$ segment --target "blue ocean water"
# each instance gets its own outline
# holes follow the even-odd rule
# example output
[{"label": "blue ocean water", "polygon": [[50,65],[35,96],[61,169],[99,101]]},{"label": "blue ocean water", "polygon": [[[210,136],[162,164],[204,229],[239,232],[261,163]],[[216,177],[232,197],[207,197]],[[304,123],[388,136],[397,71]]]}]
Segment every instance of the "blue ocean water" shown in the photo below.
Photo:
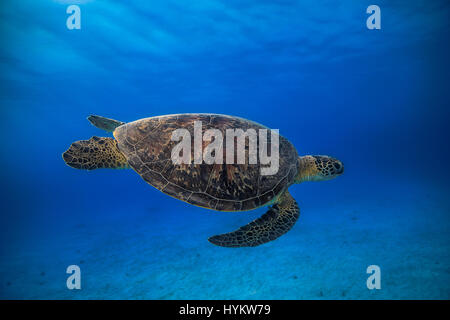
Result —
[{"label": "blue ocean water", "polygon": [[[1,132],[0,299],[450,299],[450,226],[448,121],[450,117],[448,86],[450,80],[449,7],[448,1],[376,1],[381,10],[381,30],[366,29],[368,1],[238,1],[234,0],[184,1],[1,1],[0,95]],[[300,154],[328,154],[345,163],[345,174],[331,181],[294,185],[289,189],[300,205],[301,216],[294,228],[279,239],[255,248],[220,248],[207,242],[209,236],[234,230],[265,213],[265,208],[243,213],[221,213],[195,207],[169,197],[148,185],[132,170],[77,171],[65,165],[60,155],[74,141],[107,134],[90,125],[85,117],[93,113],[127,122],[150,116],[190,112],[220,113],[240,116],[277,129],[294,144]],[[81,30],[68,30],[66,7],[77,3],[81,10]],[[66,284],[68,265],[80,266],[82,290],[68,290]],[[366,285],[369,265],[381,267],[381,289],[369,290]]]}]

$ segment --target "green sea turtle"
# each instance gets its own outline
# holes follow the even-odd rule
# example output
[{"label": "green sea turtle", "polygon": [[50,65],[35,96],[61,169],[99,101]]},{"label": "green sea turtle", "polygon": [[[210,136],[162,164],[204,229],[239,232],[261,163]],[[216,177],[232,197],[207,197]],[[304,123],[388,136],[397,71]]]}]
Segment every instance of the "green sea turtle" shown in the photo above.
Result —
[{"label": "green sea turtle", "polygon": [[[173,132],[177,129],[186,129],[193,137],[195,133],[195,122],[200,121],[203,125],[201,129],[202,134],[209,129],[217,129],[225,135],[228,129],[239,128],[248,133],[250,129],[259,130],[268,128],[259,124],[242,118],[216,114],[179,114],[153,117],[126,123],[98,116],[91,116],[87,119],[95,126],[113,134],[115,139],[108,137],[93,137],[88,140],[74,142],[63,155],[64,161],[73,168],[89,170],[101,168],[132,168],[148,183],[159,190],[173,197],[194,205],[218,211],[245,211],[269,205],[268,211],[259,218],[233,232],[213,236],[208,239],[213,244],[226,247],[235,247],[256,246],[278,238],[292,228],[299,216],[299,208],[295,200],[287,190],[290,185],[307,181],[321,181],[331,179],[343,173],[344,167],[339,160],[326,156],[305,156],[299,157],[295,148],[286,138],[279,136],[278,148],[279,152],[278,171],[270,175],[261,175],[261,163],[251,164],[249,160],[242,164],[195,163],[177,164],[172,160],[172,153],[178,142],[172,139]],[[202,139],[201,146],[203,151],[210,144],[212,140]],[[249,151],[249,139],[244,138],[247,155]],[[223,147],[224,153],[228,145]]]}]

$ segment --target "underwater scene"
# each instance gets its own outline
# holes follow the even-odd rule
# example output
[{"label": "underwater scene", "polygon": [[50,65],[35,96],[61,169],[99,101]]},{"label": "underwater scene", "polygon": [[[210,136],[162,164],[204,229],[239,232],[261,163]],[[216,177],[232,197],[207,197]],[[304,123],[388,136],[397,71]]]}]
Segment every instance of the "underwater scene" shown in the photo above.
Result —
[{"label": "underwater scene", "polygon": [[[449,85],[450,81],[449,2],[444,0],[378,1],[235,0],[67,1],[6,0],[1,2],[0,97],[1,134],[0,299],[438,299],[450,299],[450,151],[448,139],[450,112]],[[236,119],[246,119],[275,130],[286,140],[278,175],[269,187],[278,191],[263,201],[240,205],[239,210],[212,210],[223,204],[220,199],[209,202],[174,190],[178,180],[189,190],[198,186],[198,175],[188,170],[172,175],[160,189],[172,187],[173,193],[158,191],[142,150],[160,156],[163,151],[148,147],[163,136],[167,117],[154,118],[159,126],[145,127],[150,120],[132,122],[144,118],[177,114],[175,124],[186,114],[224,114],[207,119],[225,126]],[[222,182],[209,175],[205,197],[220,190],[242,200],[245,192],[256,192],[261,180],[244,169],[237,172],[245,182],[232,184],[233,175],[226,171]],[[231,233],[255,220],[251,233]],[[140,134],[148,143],[139,150],[133,138]],[[71,146],[73,142],[97,138]],[[75,151],[62,156],[71,147]]]}]

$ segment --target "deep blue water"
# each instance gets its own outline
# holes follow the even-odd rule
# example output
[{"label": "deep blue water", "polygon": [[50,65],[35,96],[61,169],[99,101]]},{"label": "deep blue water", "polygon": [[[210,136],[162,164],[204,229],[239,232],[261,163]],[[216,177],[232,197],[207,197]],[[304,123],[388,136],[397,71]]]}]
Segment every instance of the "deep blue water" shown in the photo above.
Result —
[{"label": "deep blue water", "polygon": [[[122,299],[390,299],[450,299],[450,153],[448,140],[450,64],[449,29],[449,6],[447,1],[376,1],[381,9],[381,30],[366,29],[366,9],[371,1],[103,1],[3,1],[0,7],[1,46],[0,55],[1,148],[0,289],[1,299]],[[332,181],[295,185],[289,189],[301,207],[301,218],[290,232],[276,240],[255,248],[220,248],[208,243],[208,236],[233,230],[264,214],[264,208],[242,213],[219,213],[185,204],[150,187],[132,170],[77,171],[65,165],[60,155],[74,141],[105,134],[87,122],[87,115],[98,114],[127,122],[145,117],[184,112],[223,113],[247,118],[277,129],[294,144],[300,154],[329,154],[345,162],[345,174]],[[73,264],[81,266],[82,290],[66,289],[66,267]],[[81,30],[66,29],[67,5],[79,2],[81,10]],[[381,270],[381,290],[367,290],[367,266],[378,265]]]}]

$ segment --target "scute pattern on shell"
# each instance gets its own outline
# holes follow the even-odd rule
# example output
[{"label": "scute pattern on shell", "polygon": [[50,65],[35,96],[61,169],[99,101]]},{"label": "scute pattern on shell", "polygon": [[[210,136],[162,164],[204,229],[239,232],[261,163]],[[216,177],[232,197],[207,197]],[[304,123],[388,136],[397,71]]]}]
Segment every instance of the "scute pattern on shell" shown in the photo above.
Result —
[{"label": "scute pattern on shell", "polygon": [[[270,176],[260,175],[260,164],[254,164],[189,164],[173,165],[171,158],[171,151],[178,142],[171,141],[172,132],[177,129],[184,128],[188,130],[193,138],[194,128],[194,121],[202,121],[202,135],[207,130],[212,128],[221,130],[224,138],[226,129],[267,129],[266,127],[251,121],[236,117],[213,114],[180,114],[154,117],[139,120],[120,126],[115,130],[114,135],[117,140],[120,151],[127,157],[129,164],[145,181],[166,194],[195,205],[220,211],[238,211],[249,210],[265,205],[287,188],[292,182],[298,170],[298,156],[296,150],[288,140],[281,136],[279,142],[280,161],[278,173]],[[192,138],[191,158],[194,151]],[[203,142],[204,149],[210,142]],[[224,160],[226,148],[224,143]],[[248,148],[248,138],[245,144]]]}]

